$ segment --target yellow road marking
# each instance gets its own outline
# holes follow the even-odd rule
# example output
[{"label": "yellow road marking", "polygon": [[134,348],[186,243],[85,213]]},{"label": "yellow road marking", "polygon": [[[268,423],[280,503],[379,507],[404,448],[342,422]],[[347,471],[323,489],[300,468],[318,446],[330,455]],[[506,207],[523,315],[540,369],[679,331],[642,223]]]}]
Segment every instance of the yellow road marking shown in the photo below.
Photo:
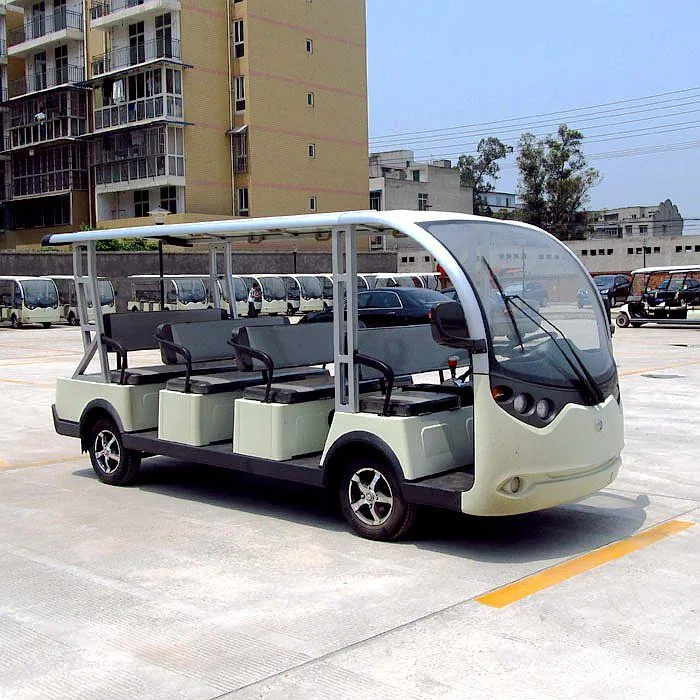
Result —
[{"label": "yellow road marking", "polygon": [[15,464],[0,460],[0,469],[5,470],[19,469],[36,468],[69,463],[86,459],[85,454],[80,456],[60,457],[49,460],[27,463],[17,463]]},{"label": "yellow road marking", "polygon": [[476,601],[492,607],[502,608],[545,589],[560,583],[568,579],[655,543],[672,535],[692,527],[694,523],[683,521],[670,521],[648,529],[636,535],[567,561],[490,592],[477,598]]},{"label": "yellow road marking", "polygon": [[54,388],[55,384],[49,384],[27,380],[17,380],[2,378],[0,378],[0,383],[6,383],[20,385],[31,386],[35,386],[45,388]]},{"label": "yellow road marking", "polygon": [[620,373],[620,376],[625,376],[648,373],[651,372],[656,372],[679,367],[693,365],[698,363],[697,359],[696,361],[690,361],[682,362],[666,365],[662,367],[647,368],[638,370],[631,370],[625,371]]}]

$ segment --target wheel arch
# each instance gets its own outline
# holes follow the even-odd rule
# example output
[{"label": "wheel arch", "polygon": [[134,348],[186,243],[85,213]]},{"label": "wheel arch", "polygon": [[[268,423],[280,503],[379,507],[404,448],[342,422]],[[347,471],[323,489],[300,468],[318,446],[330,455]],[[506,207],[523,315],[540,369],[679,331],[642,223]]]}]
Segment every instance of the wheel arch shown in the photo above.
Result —
[{"label": "wheel arch", "polygon": [[350,455],[356,456],[361,455],[379,455],[390,467],[401,485],[406,480],[398,458],[390,446],[383,440],[374,434],[364,431],[352,431],[343,435],[334,442],[329,449],[323,462],[324,476],[324,487],[332,491],[337,487],[343,468],[347,463],[346,458]]},{"label": "wheel arch", "polygon": [[88,447],[89,432],[95,422],[101,418],[106,418],[113,421],[122,434],[124,431],[123,424],[116,410],[112,404],[104,399],[94,399],[87,404],[83,410],[79,422],[81,447],[82,451],[86,451]]}]

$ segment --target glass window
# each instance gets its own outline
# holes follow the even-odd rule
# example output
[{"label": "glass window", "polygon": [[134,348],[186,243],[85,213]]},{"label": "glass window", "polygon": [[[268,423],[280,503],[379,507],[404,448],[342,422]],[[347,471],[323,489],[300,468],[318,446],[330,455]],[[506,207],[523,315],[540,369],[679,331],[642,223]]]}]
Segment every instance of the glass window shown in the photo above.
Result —
[{"label": "glass window", "polygon": [[147,217],[150,209],[149,198],[149,190],[137,190],[133,192],[134,204],[134,217]]}]

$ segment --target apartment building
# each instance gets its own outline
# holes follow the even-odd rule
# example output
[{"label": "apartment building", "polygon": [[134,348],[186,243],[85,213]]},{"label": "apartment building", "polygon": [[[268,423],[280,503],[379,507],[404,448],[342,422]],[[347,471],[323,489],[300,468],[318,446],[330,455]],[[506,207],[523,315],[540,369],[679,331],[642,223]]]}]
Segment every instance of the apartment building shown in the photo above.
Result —
[{"label": "apartment building", "polygon": [[169,223],[247,216],[276,215],[366,208],[367,105],[364,1],[358,0],[199,0],[195,3],[161,0],[5,0],[21,23],[8,31],[10,60],[23,58],[22,75],[10,83],[6,107],[9,112],[8,144],[11,178],[8,206],[12,230],[7,240],[19,244],[37,242],[46,230],[76,229],[88,223],[106,228],[152,223],[151,210],[167,209]]},{"label": "apartment building", "polygon": [[669,198],[657,205],[649,206],[631,206],[612,209],[593,211],[588,213],[589,238],[612,238],[674,236],[679,236],[683,234],[683,219],[677,207]]}]

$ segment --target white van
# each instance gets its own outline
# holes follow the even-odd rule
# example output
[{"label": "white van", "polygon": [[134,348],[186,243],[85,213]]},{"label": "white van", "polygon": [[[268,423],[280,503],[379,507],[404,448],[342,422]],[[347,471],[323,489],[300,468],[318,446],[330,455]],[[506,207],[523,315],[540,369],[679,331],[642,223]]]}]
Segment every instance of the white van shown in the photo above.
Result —
[{"label": "white van", "polygon": [[13,328],[18,328],[24,325],[35,324],[41,324],[45,329],[60,321],[59,295],[56,285],[52,279],[43,277],[15,276],[1,276],[0,281],[0,322],[10,322]]},{"label": "white van", "polygon": [[[79,324],[78,304],[74,277],[66,275],[55,275],[50,277],[55,282],[58,290],[61,315],[61,319],[74,326]],[[112,282],[106,279],[100,278],[97,283],[100,296],[100,307],[103,315],[116,312],[116,294]],[[94,314],[92,310],[92,300],[88,298],[88,312],[90,321],[94,319]]]}]

